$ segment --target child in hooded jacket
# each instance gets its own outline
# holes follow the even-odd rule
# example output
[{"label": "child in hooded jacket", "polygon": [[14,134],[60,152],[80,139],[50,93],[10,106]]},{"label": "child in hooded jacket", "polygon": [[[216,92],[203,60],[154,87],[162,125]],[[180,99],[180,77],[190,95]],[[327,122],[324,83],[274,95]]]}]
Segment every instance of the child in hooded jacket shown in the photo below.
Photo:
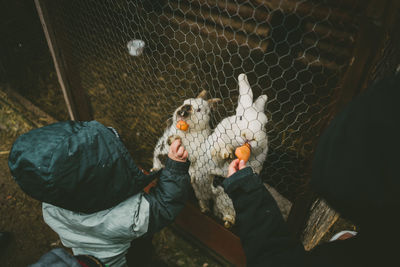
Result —
[{"label": "child in hooded jacket", "polygon": [[[188,154],[178,139],[171,144],[165,168],[159,172],[146,175],[137,167],[114,129],[106,127],[96,121],[84,122],[69,121],[54,124],[33,130],[19,137],[15,142],[9,156],[9,166],[14,179],[25,192],[43,203],[42,208],[44,220],[59,236],[64,246],[72,249],[74,255],[92,255],[110,266],[127,266],[125,255],[133,240],[144,235],[151,235],[172,222],[184,206],[190,186]],[[159,183],[146,194],[142,190],[158,175]]]}]

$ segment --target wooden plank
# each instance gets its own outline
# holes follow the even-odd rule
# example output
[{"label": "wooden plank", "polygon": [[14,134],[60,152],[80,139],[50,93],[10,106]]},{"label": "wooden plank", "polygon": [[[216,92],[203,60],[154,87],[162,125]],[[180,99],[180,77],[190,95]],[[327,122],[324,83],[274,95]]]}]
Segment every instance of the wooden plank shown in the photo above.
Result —
[{"label": "wooden plank", "polygon": [[[65,57],[61,48],[57,44],[57,40],[46,6],[46,0],[35,0],[36,7],[43,29],[54,64],[58,79],[62,90],[69,114],[71,120],[92,120],[93,118],[91,107],[87,97],[80,85],[79,81],[74,83],[74,86],[71,85],[72,73],[73,71],[77,71],[73,68],[69,68]],[[75,77],[79,77],[76,73]]]},{"label": "wooden plank", "polygon": [[175,220],[175,224],[183,230],[198,240],[207,247],[214,251],[229,262],[236,266],[246,266],[246,259],[239,237],[238,237],[211,218],[203,213],[191,203],[188,202],[183,210]]},{"label": "wooden plank", "polygon": [[[310,1],[288,0],[250,0],[256,5],[263,5],[267,7],[272,10],[281,10],[285,13],[293,13],[298,14],[302,16],[307,16],[317,20],[323,20],[329,17],[331,20],[338,21],[342,23],[347,23],[353,20],[351,14],[344,12],[337,8],[330,8],[328,4],[320,5],[316,8],[316,4]],[[244,0],[240,0],[240,2],[245,2]]]},{"label": "wooden plank", "polygon": [[314,248],[337,220],[339,218],[339,214],[337,212],[330,208],[328,204],[322,199],[318,198],[313,203],[310,209],[310,217],[307,222],[304,232],[303,239],[303,244],[305,249],[308,250]]},{"label": "wooden plank", "polygon": [[71,94],[70,96],[69,90],[67,90],[67,85],[65,81],[65,75],[63,71],[61,66],[60,61],[57,57],[55,45],[55,39],[53,35],[51,35],[49,28],[49,24],[47,21],[47,17],[45,14],[43,1],[39,0],[35,0],[36,7],[42,26],[48,45],[53,61],[57,75],[59,83],[61,87],[67,107],[69,115],[72,121],[76,119],[76,113],[72,104]]},{"label": "wooden plank", "polygon": [[[18,113],[28,125],[34,128],[42,127],[49,124],[56,122],[56,120],[36,106],[27,99],[9,88],[4,88],[4,89],[0,87],[0,105],[5,105],[16,113]],[[4,126],[0,125],[0,132]]]},{"label": "wooden plank", "polygon": [[159,17],[166,22],[174,24],[177,28],[182,29],[189,32],[194,32],[208,38],[214,38],[222,42],[224,46],[229,42],[233,42],[239,46],[246,46],[252,49],[259,50],[265,53],[268,47],[269,41],[264,38],[266,37],[255,37],[251,35],[246,35],[246,33],[241,30],[233,31],[233,27],[226,25],[226,28],[223,27],[222,17],[218,19],[214,26],[212,26],[208,23],[200,24],[193,18],[185,17],[183,13],[179,14],[174,14],[172,10],[165,10],[163,16]]},{"label": "wooden plank", "polygon": [[[5,92],[8,98],[9,98],[16,104],[28,111],[29,111],[29,115],[27,115],[33,123],[35,123],[36,127],[41,127],[45,125],[57,122],[57,120],[42,110],[23,96],[7,87],[5,91]],[[33,121],[36,120],[37,122]]]},{"label": "wooden plank", "polygon": [[[175,220],[173,227],[177,231],[183,236],[203,247],[218,260],[231,263],[235,266],[245,266],[246,261],[243,249],[239,237],[238,237],[208,216],[204,214],[193,204],[189,201]],[[150,189],[158,184],[158,179],[154,179],[144,190],[148,194]],[[149,172],[141,168],[140,168],[145,174],[149,174]]]},{"label": "wooden plank", "polygon": [[[236,5],[236,12],[230,12],[229,16],[220,12],[220,9],[216,9],[209,6],[209,4],[206,4],[201,7],[194,4],[188,5],[181,3],[177,3],[171,2],[170,4],[174,9],[178,9],[185,15],[185,19],[187,19],[186,15],[187,16],[196,17],[207,22],[211,24],[216,24],[220,26],[224,31],[244,31],[245,35],[255,34],[260,36],[263,38],[267,37],[271,29],[264,24],[258,25],[256,23],[252,18],[254,9],[248,8],[247,13],[242,12],[243,19],[236,16],[236,19],[232,19],[232,16],[239,14],[239,9]],[[231,7],[226,11],[233,10],[232,3],[225,3]],[[269,14],[265,12],[265,17],[269,19]]]}]

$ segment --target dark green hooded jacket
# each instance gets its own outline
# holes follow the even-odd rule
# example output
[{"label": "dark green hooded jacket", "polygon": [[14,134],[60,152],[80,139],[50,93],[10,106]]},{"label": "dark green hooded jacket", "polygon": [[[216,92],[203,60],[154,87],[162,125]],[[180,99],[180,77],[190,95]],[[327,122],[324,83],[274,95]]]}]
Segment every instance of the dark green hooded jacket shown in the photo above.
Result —
[{"label": "dark green hooded jacket", "polygon": [[187,197],[190,184],[188,172],[189,162],[184,163],[168,160],[164,171],[146,175],[137,167],[115,130],[107,127],[96,121],[85,122],[68,121],[57,123],[29,131],[18,138],[13,145],[9,158],[9,167],[15,180],[25,193],[40,201],[75,212],[92,213],[113,207],[128,198],[140,192],[157,176],[161,176],[158,186],[150,194],[145,196],[150,204],[150,221],[149,232],[157,231],[172,221],[182,208]]},{"label": "dark green hooded jacket", "polygon": [[[188,174],[189,162],[179,162],[168,159],[162,171],[149,175],[144,175],[136,166],[127,150],[120,140],[115,130],[104,126],[96,121],[84,122],[68,121],[54,124],[33,130],[21,136],[15,141],[9,157],[9,167],[14,178],[23,190],[32,197],[43,202],[43,216],[46,223],[57,233],[64,244],[79,254],[89,254],[97,257],[105,263],[121,265],[126,263],[125,254],[132,240],[144,234],[150,235],[172,222],[184,206],[191,182]],[[147,194],[141,191],[157,176],[159,176],[158,185]]]}]

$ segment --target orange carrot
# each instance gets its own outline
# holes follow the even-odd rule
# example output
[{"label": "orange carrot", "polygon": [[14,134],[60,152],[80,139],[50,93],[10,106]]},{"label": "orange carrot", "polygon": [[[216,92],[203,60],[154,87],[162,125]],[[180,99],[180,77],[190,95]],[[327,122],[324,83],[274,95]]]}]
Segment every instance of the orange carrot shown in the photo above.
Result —
[{"label": "orange carrot", "polygon": [[181,120],[180,119],[177,123],[176,127],[181,130],[183,131],[187,131],[189,126],[185,121]]},{"label": "orange carrot", "polygon": [[247,162],[250,156],[251,152],[251,147],[249,143],[245,143],[245,144],[241,146],[236,148],[235,153],[235,154],[239,160],[245,160],[243,161]]}]

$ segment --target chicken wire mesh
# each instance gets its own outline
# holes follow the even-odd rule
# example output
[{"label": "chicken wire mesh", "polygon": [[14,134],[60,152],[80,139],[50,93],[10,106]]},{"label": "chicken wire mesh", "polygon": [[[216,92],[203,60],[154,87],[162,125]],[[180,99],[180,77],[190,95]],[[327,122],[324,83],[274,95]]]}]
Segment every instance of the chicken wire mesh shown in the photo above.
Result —
[{"label": "chicken wire mesh", "polygon": [[[213,153],[231,156],[233,148],[258,135],[266,140],[251,143],[252,149],[268,145],[268,153],[264,162],[265,149],[258,150],[259,160],[252,158],[264,181],[270,184],[288,199],[293,200],[299,186],[303,185],[309,173],[307,172],[317,138],[335,102],[335,93],[340,89],[340,80],[351,61],[353,44],[357,31],[357,18],[364,10],[367,1],[347,0],[297,0],[234,0],[137,1],[115,0],[46,1],[48,11],[57,42],[67,67],[68,78],[71,85],[82,88],[89,96],[95,119],[118,130],[137,163],[147,169],[153,168],[153,152],[156,146],[161,151],[163,147],[157,142],[173,119],[171,134],[187,135],[202,125],[204,129],[187,139],[192,154],[206,163],[197,167],[201,171],[215,167],[213,161],[203,159]],[[248,115],[241,113],[249,124],[239,125],[237,107],[250,91],[259,101]],[[174,123],[181,119],[188,121],[191,115],[188,132],[177,130]],[[220,129],[220,139],[214,137],[207,147],[205,142],[214,128]],[[137,51],[130,42],[130,52],[127,45],[131,40],[140,40],[144,46],[143,51]],[[203,90],[214,103],[205,102]],[[248,76],[241,76],[242,86],[238,85],[238,77],[242,72]],[[236,117],[234,121],[223,122],[223,118]],[[248,92],[239,97],[239,87]],[[215,140],[222,140],[225,145],[220,147]],[[246,108],[252,107],[252,103],[244,102]]]}]

